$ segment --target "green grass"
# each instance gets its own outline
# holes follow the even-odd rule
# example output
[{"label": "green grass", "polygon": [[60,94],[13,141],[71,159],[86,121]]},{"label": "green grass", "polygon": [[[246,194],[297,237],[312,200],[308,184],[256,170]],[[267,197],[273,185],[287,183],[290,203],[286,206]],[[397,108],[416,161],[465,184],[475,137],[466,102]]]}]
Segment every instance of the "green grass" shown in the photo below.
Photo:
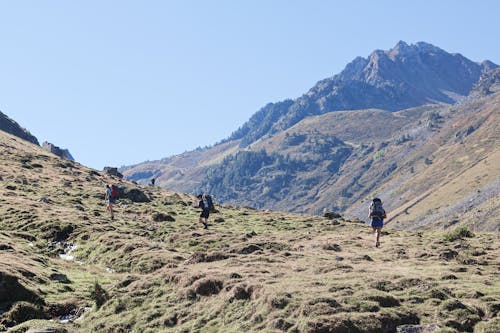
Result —
[{"label": "green grass", "polygon": [[474,237],[474,233],[469,230],[467,226],[462,226],[448,233],[444,235],[444,240],[448,242],[452,242],[461,239]]}]

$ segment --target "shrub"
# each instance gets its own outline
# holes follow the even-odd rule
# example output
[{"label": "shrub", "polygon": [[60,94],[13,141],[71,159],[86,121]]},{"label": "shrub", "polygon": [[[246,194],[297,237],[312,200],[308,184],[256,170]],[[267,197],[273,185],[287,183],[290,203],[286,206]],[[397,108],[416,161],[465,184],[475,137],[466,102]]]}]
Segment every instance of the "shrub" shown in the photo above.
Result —
[{"label": "shrub", "polygon": [[95,301],[95,303],[98,308],[100,307],[109,299],[109,295],[105,289],[97,282],[96,280],[90,294],[90,298]]},{"label": "shrub", "polygon": [[470,238],[474,237],[474,234],[465,226],[458,228],[451,232],[445,235],[444,240],[450,242],[460,239],[466,238]]}]

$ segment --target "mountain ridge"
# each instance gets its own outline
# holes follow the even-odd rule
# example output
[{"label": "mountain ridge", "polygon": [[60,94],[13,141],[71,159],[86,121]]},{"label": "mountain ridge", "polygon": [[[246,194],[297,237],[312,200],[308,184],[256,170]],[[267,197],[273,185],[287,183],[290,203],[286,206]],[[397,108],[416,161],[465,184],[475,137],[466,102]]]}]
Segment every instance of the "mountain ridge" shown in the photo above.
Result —
[{"label": "mountain ridge", "polygon": [[439,48],[424,42],[419,42],[412,46],[400,41],[395,47],[387,51],[379,50],[373,51],[368,58],[358,57],[348,64],[341,73],[320,81],[305,94],[295,100],[286,100],[282,102],[268,104],[260,110],[230,136],[229,140],[242,139],[244,145],[251,143],[264,135],[288,128],[307,116],[340,110],[351,110],[371,108],[377,108],[393,111],[405,109],[433,102],[453,103],[461,96],[466,96],[482,73],[499,66],[489,61],[484,61],[478,64],[458,54],[450,54]]}]

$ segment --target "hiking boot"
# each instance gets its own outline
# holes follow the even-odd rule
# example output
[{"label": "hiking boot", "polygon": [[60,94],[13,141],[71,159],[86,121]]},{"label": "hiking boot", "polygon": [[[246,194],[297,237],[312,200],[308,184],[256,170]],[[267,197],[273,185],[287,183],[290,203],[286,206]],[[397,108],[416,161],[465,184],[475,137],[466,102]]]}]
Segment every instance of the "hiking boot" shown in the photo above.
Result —
[{"label": "hiking boot", "polygon": [[380,247],[380,242],[376,242],[375,247]]},{"label": "hiking boot", "polygon": [[111,220],[114,220],[114,215],[112,215],[111,218]]},{"label": "hiking boot", "polygon": [[204,229],[208,229],[208,224],[204,223],[203,222],[204,228]]}]

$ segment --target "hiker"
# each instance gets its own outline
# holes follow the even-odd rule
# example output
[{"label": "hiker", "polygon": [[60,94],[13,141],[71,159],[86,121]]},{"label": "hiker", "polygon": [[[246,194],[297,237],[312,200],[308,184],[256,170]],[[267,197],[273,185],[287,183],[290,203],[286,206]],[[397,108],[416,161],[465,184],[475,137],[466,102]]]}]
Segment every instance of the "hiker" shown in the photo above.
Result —
[{"label": "hiker", "polygon": [[369,212],[369,217],[371,220],[370,225],[372,228],[376,239],[375,246],[378,247],[380,246],[380,239],[381,231],[383,227],[383,219],[387,217],[384,209],[382,203],[381,199],[375,197],[370,205]]},{"label": "hiker", "polygon": [[152,178],[150,182],[150,186],[153,187],[155,186],[155,178]]},{"label": "hiker", "polygon": [[106,193],[105,197],[108,202],[107,206],[107,210],[111,215],[111,220],[114,220],[114,215],[113,206],[116,202],[116,200],[118,196],[118,191],[116,186],[111,184],[111,188],[107,183],[106,185]]},{"label": "hiker", "polygon": [[204,229],[208,229],[208,221],[210,210],[210,208],[206,198],[206,194],[199,194],[197,197],[199,201],[198,203],[198,207],[202,209],[199,219],[199,222],[203,224],[204,225]]}]

